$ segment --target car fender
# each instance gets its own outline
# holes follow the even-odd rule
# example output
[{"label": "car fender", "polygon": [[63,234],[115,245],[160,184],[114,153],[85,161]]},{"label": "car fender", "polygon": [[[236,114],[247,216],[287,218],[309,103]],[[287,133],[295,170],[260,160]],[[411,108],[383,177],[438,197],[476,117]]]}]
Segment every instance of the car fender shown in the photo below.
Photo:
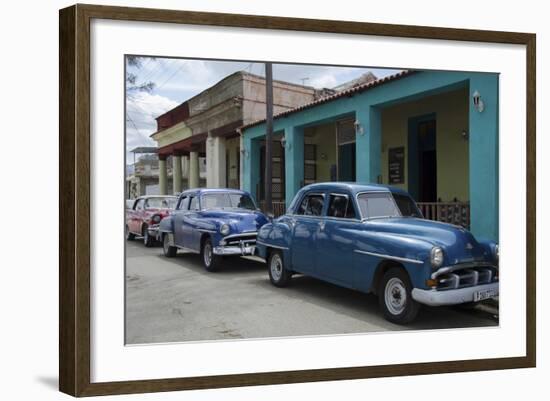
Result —
[{"label": "car fender", "polygon": [[173,233],[173,215],[169,215],[164,218],[161,221],[159,225],[159,232],[166,233]]},{"label": "car fender", "polygon": [[264,225],[258,231],[257,241],[258,255],[267,261],[269,249],[278,249],[282,251],[284,264],[287,269],[291,269],[292,265],[290,247],[291,247],[292,227],[288,220],[284,216]]},{"label": "car fender", "polygon": [[430,277],[432,270],[429,258],[433,244],[429,241],[405,235],[386,233],[363,231],[356,236],[354,254],[355,282],[358,289],[366,291],[372,290],[377,278],[377,270],[393,265],[401,265],[409,275],[413,288],[426,288],[426,280]]}]

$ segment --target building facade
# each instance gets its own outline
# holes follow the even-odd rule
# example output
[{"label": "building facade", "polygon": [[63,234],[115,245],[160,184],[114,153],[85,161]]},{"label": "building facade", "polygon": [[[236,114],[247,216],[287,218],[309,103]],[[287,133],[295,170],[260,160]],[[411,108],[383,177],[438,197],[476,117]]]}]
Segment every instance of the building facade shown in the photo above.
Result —
[{"label": "building facade", "polygon": [[[273,167],[273,199],[280,202],[283,210],[301,187],[312,182],[329,181],[351,181],[390,184],[408,190],[422,208],[427,217],[461,224],[468,227],[477,236],[498,240],[498,74],[436,71],[411,72],[405,71],[396,75],[354,87],[276,115],[274,120]],[[251,192],[261,201],[263,197],[263,147],[265,143],[265,120],[260,120],[243,126],[243,188]]]},{"label": "building facade", "polygon": [[[216,84],[157,118],[157,131],[150,136],[158,143],[159,169],[159,184],[161,193],[169,193],[167,159],[172,158],[172,187],[174,192],[178,192],[185,188],[190,188],[202,186],[240,188],[242,180],[241,138],[238,131],[239,127],[265,117],[265,78],[241,71],[226,77]],[[320,94],[314,88],[280,81],[273,81],[274,113],[280,113],[312,101]],[[205,177],[201,178],[201,166],[205,167]]]}]

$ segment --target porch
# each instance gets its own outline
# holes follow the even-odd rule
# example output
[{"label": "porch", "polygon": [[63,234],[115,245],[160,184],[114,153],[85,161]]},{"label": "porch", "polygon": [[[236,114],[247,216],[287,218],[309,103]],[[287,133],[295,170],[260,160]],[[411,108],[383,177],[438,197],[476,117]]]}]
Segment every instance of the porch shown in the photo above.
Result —
[{"label": "porch", "polygon": [[[284,213],[286,206],[301,187],[314,182],[339,181],[382,183],[405,189],[412,195],[427,219],[442,221],[467,227],[477,235],[498,240],[498,76],[493,74],[442,72],[416,72],[401,75],[363,89],[337,95],[298,110],[276,117],[274,123],[274,153],[273,208],[275,216]],[[250,125],[243,128],[243,188],[253,193],[263,206],[263,187],[265,128],[264,123]],[[471,101],[474,92],[482,93],[485,108],[480,112]]]}]

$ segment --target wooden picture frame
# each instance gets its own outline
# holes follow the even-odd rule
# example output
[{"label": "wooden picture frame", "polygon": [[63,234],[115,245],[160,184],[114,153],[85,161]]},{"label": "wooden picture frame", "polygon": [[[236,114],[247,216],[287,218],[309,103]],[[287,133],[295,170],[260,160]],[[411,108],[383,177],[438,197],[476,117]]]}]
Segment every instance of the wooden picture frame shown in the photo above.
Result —
[{"label": "wooden picture frame", "polygon": [[[60,254],[59,279],[59,387],[62,392],[75,396],[86,396],[242,386],[352,379],[534,367],[536,362],[536,278],[535,255],[536,239],[535,160],[536,38],[534,34],[354,22],[165,10],[87,5],[77,5],[60,10],[60,67],[59,74],[60,88],[59,119],[60,123],[59,250]],[[518,357],[375,366],[289,371],[180,378],[92,383],[90,379],[91,345],[90,320],[90,173],[90,21],[95,18],[115,20],[178,23],[201,25],[337,33],[429,39],[517,44],[526,46],[527,100],[526,139],[527,143],[526,290],[526,356]]]}]

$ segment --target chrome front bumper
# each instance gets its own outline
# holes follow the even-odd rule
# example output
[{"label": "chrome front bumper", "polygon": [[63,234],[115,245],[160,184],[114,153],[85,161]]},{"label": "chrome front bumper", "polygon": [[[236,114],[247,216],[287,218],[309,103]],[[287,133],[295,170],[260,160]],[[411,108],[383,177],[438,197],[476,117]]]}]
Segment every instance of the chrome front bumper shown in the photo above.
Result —
[{"label": "chrome front bumper", "polygon": [[498,296],[499,292],[499,282],[493,282],[493,283],[468,287],[455,289],[443,290],[438,290],[434,289],[426,290],[415,288],[412,291],[412,298],[419,303],[431,306],[453,305],[470,302],[475,302],[474,294],[489,291],[492,293],[491,298]]},{"label": "chrome front bumper", "polygon": [[216,255],[235,255],[246,256],[255,254],[257,231],[251,231],[225,236],[220,242],[218,246],[214,247],[213,252]]},{"label": "chrome front bumper", "polygon": [[253,255],[255,254],[255,245],[245,245],[241,246],[218,246],[213,248],[213,253],[217,255],[238,255],[242,256]]},{"label": "chrome front bumper", "polygon": [[148,228],[147,229],[150,236],[156,239],[159,239],[159,225],[157,224],[158,225],[154,225],[148,226]]}]

